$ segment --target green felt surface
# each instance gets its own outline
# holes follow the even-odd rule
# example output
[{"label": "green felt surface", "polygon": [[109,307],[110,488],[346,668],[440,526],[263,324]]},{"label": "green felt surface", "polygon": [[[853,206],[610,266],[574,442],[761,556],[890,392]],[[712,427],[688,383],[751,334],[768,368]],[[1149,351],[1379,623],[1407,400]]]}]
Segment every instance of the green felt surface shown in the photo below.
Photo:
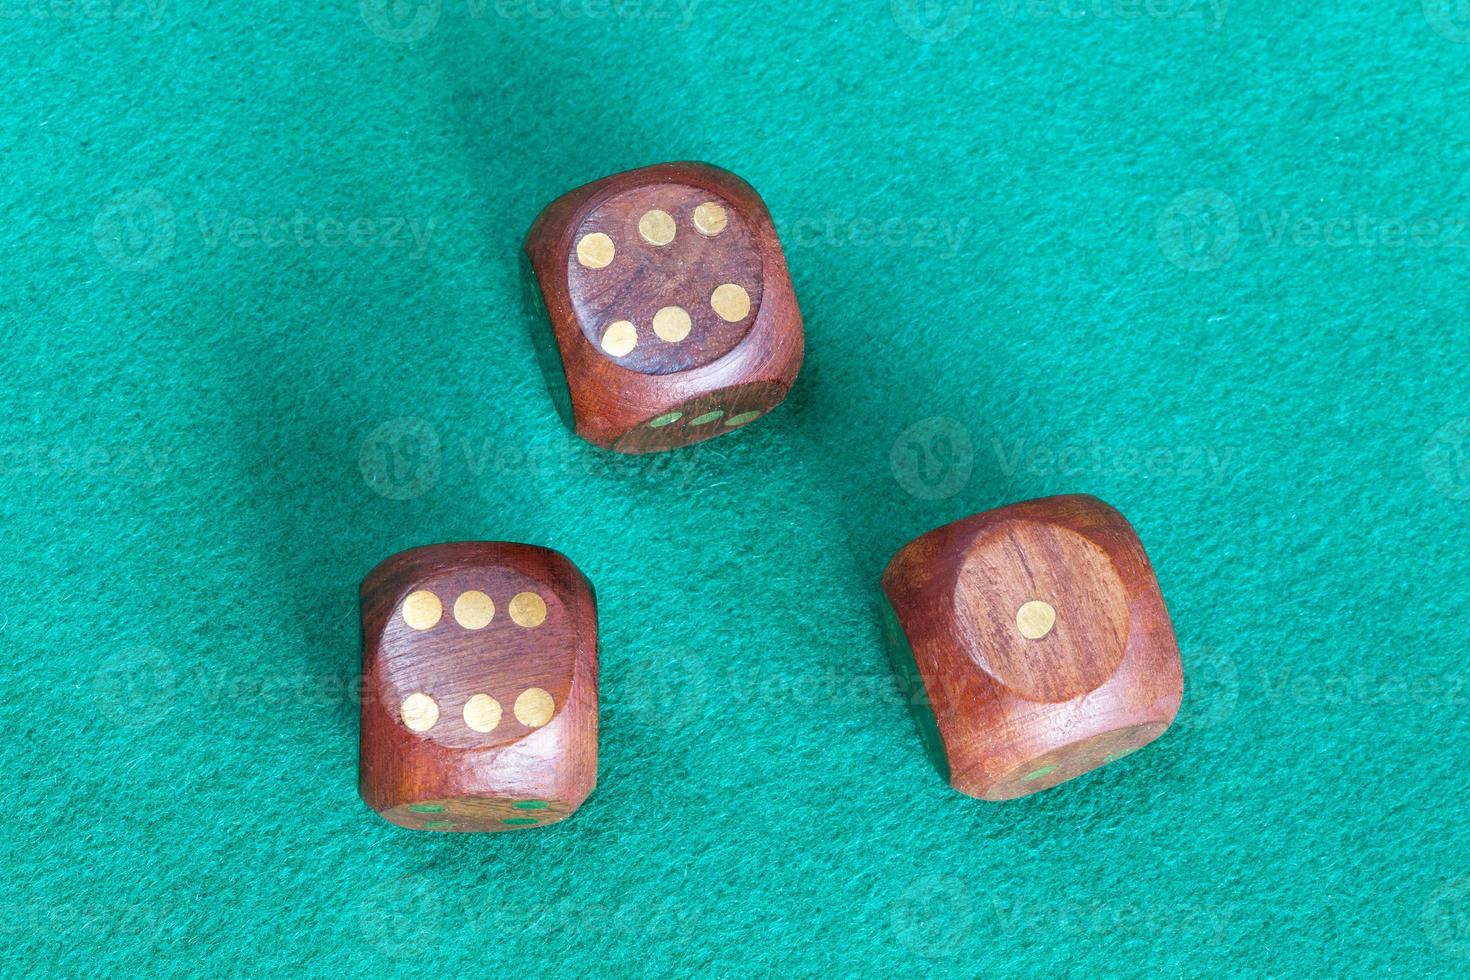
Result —
[{"label": "green felt surface", "polygon": [[[1470,521],[1470,229],[1470,11],[1452,1],[1191,6],[1183,0],[634,4],[515,2],[232,4],[5,1],[0,196],[0,518],[3,814],[0,973],[470,976],[951,974],[956,975],[1450,974],[1470,968],[1467,526]],[[1180,723],[1153,747],[1061,789],[999,806],[964,798],[942,785],[892,684],[875,583],[894,549],[938,523],[1014,500],[1061,492],[1097,493],[1131,518],[1153,556],[1183,647],[1187,690]],[[782,232],[809,333],[806,370],[782,409],[737,435],[659,459],[617,459],[575,440],[556,419],[521,307],[517,247],[538,209],[575,184],[637,165],[692,157],[734,169],[762,191]],[[546,543],[567,553],[597,585],[602,614],[601,785],[576,817],[551,830],[487,836],[408,833],[378,819],[356,797],[357,583],[380,559],[408,546],[473,537]]]}]

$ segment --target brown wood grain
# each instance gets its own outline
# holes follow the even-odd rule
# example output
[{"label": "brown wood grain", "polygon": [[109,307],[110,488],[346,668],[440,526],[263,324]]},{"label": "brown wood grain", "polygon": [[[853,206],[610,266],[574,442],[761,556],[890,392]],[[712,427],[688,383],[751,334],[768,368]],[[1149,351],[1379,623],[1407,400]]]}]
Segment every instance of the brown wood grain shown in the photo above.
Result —
[{"label": "brown wood grain", "polygon": [[[534,224],[524,246],[561,362],[576,433],[594,443],[624,453],[646,453],[686,446],[745,426],[725,423],[750,413],[765,416],[785,398],[798,374],[805,351],[802,321],[782,249],[766,205],[752,187],[731,173],[704,163],[667,163],[615,175],[574,190],[547,207]],[[720,318],[710,304],[714,289],[722,284],[738,284],[751,297],[750,313],[734,323]],[[657,337],[651,324],[656,311],[672,304],[686,309],[694,324],[686,339],[670,343]],[[617,246],[616,258],[603,269],[586,268],[576,258],[577,243],[590,234],[607,234]],[[673,216],[678,231],[672,243],[652,246],[637,232],[640,217],[655,207]],[[609,324],[622,319],[635,324],[639,342],[629,355],[614,358],[599,345]],[[717,236],[701,235],[693,220],[694,209],[707,202],[724,206],[730,222]],[[665,425],[649,425],[674,413],[680,418]],[[721,417],[699,424],[694,421],[717,412]],[[564,382],[551,377],[553,389]]]},{"label": "brown wood grain", "polygon": [[[882,576],[882,588],[909,644],[922,684],[920,710],[932,710],[954,788],[985,800],[1009,799],[1052,787],[1149,743],[1172,723],[1182,698],[1182,671],[1175,635],[1155,575],[1139,538],[1121,514],[1096,498],[1077,495],[1030,501],[969,517],[927,533],[899,550]],[[1056,608],[1055,627],[1043,638],[1028,639],[1017,629],[1017,609],[1035,599]]]},{"label": "brown wood grain", "polygon": [[[362,585],[363,669],[359,786],[365,802],[391,822],[418,830],[499,831],[546,825],[570,815],[595,787],[597,762],[598,678],[596,605],[591,585],[567,558],[549,549],[512,543],[468,542],[417,548],[389,558],[369,575]],[[495,604],[494,616],[482,629],[466,628],[455,619],[455,601],[467,591],[484,592]],[[410,627],[402,610],[410,594],[429,591],[443,604],[439,622],[425,630]],[[400,712],[406,697],[416,693],[429,695],[439,707],[439,719],[426,731],[411,731]],[[518,697],[534,687],[550,695],[554,712],[545,724],[523,725],[514,711]],[[487,733],[466,725],[464,707],[474,695],[489,695],[503,708],[498,724]],[[546,603],[545,620],[535,627],[520,626],[511,616],[511,599],[522,593],[535,593]]]}]

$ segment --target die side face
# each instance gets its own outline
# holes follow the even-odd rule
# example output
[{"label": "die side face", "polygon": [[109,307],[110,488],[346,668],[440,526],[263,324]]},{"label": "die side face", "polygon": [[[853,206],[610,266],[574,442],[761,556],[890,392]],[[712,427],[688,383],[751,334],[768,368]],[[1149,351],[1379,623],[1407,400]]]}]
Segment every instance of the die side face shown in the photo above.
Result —
[{"label": "die side face", "polygon": [[1156,666],[1177,666],[1177,647],[1146,649],[1130,649],[1130,586],[1109,550],[1065,521],[1049,521],[1034,501],[1023,519],[982,521],[981,529],[946,556],[929,546],[915,552],[926,563],[952,561],[952,576],[936,576],[951,591],[937,600],[934,621],[906,623],[911,639],[915,630],[929,630],[952,656],[929,659],[930,669],[945,673],[924,678],[939,695],[938,712],[951,758],[955,788],[986,800],[1005,800],[1037,793],[1122,758],[1158,737],[1168,726],[1178,702],[1163,711],[1148,672]]},{"label": "die side face", "polygon": [[[411,749],[416,743],[463,755],[464,772],[489,764],[493,784],[498,750],[510,748],[553,724],[572,704],[578,649],[577,627],[565,598],[551,585],[507,563],[448,567],[425,574],[399,595],[377,640],[371,679],[379,711],[388,716],[387,737]],[[419,782],[410,778],[381,815],[400,826],[431,831],[497,831],[527,829],[555,822],[572,813],[577,803],[513,789],[520,779],[507,777],[504,792],[486,792],[482,781],[473,792],[425,794],[411,788]],[[564,747],[553,744],[553,755]]]},{"label": "die side face", "polygon": [[582,335],[605,357],[627,369],[650,375],[666,375],[702,366],[728,354],[750,333],[764,296],[762,261],[744,216],[723,196],[693,186],[662,183],[628,189],[595,207],[575,230],[566,273],[573,310]]},{"label": "die side face", "polygon": [[734,386],[699,396],[672,406],[633,428],[619,438],[613,448],[626,453],[645,453],[691,445],[745,427],[763,416],[784,397],[785,389],[773,383],[754,383]]}]

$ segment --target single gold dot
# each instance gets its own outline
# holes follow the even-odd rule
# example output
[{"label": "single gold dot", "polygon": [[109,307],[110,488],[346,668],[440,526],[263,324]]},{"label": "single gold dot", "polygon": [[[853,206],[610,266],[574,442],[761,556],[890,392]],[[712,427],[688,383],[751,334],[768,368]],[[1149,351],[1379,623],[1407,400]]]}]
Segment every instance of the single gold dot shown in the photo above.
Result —
[{"label": "single gold dot", "polygon": [[723,424],[727,427],[734,427],[743,425],[759,417],[760,411],[748,411],[728,418]]},{"label": "single gold dot", "polygon": [[400,705],[400,716],[405,727],[414,732],[422,733],[429,730],[437,723],[440,714],[438,705],[432,697],[423,693],[412,693]]},{"label": "single gold dot", "polygon": [[639,232],[646,241],[655,246],[664,246],[673,241],[676,235],[676,224],[674,218],[668,213],[659,209],[653,209],[644,214],[639,222]]},{"label": "single gold dot", "polygon": [[749,314],[751,306],[750,296],[744,288],[736,284],[723,284],[713,292],[710,303],[717,315],[729,322],[739,322]]},{"label": "single gold dot", "polygon": [[710,237],[716,237],[726,229],[728,221],[728,216],[725,208],[715,202],[707,202],[698,206],[694,212],[694,222],[697,229],[703,234]]},{"label": "single gold dot", "polygon": [[717,420],[724,415],[724,410],[714,410],[691,420],[690,425],[703,425]]},{"label": "single gold dot", "polygon": [[1039,600],[1033,600],[1027,602],[1020,607],[1016,615],[1017,630],[1026,638],[1033,640],[1044,638],[1052,631],[1056,618],[1055,609],[1047,603]]},{"label": "single gold dot", "polygon": [[549,721],[553,713],[554,703],[549,693],[539,688],[530,688],[520,694],[515,702],[514,711],[516,717],[524,726],[532,728],[540,727]]},{"label": "single gold dot", "polygon": [[577,246],[577,258],[582,266],[592,269],[604,269],[613,262],[616,252],[615,244],[609,236],[603,233],[593,233],[582,237]]},{"label": "single gold dot", "polygon": [[502,715],[501,704],[487,694],[476,694],[468,700],[463,710],[463,716],[466,726],[479,733],[489,733],[497,727]]},{"label": "single gold dot", "polygon": [[433,592],[422,590],[411,593],[405,600],[402,607],[402,616],[407,625],[416,630],[428,630],[439,622],[443,611],[441,602]]},{"label": "single gold dot", "polygon": [[674,411],[654,419],[648,423],[650,428],[660,428],[671,424],[682,418],[682,412]]},{"label": "single gold dot", "polygon": [[613,357],[624,357],[633,351],[637,343],[637,331],[635,325],[628,321],[616,321],[608,326],[603,336],[601,343],[604,350]]},{"label": "single gold dot", "polygon": [[509,613],[513,621],[524,628],[537,628],[546,620],[547,608],[545,601],[537,594],[533,592],[523,592],[516,595],[509,604]]},{"label": "single gold dot", "polygon": [[472,630],[480,630],[490,624],[494,614],[494,603],[488,595],[480,591],[473,590],[462,593],[456,601],[453,610],[454,618],[462,628]]},{"label": "single gold dot", "polygon": [[689,335],[692,325],[690,314],[680,306],[669,306],[658,310],[653,319],[653,327],[656,334],[664,341],[674,343],[682,341]]}]

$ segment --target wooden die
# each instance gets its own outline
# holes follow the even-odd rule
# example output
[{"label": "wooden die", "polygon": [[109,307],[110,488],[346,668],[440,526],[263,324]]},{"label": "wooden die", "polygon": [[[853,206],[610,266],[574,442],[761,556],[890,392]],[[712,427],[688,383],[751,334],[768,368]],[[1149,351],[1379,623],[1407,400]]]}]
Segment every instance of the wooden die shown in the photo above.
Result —
[{"label": "wooden die", "polygon": [[598,715],[598,660],[595,598],[590,584],[567,558],[549,549],[519,544],[475,542],[422,547],[398,554],[378,566],[362,584],[363,656],[359,788],[365,802],[389,821],[404,827],[434,831],[502,831],[544,826],[568,817],[592,791],[596,783]]},{"label": "wooden die", "polygon": [[1175,635],[1153,569],[1135,532],[1119,512],[1090,496],[1064,496],[1022,503],[963,519],[913,540],[894,556],[883,576],[889,648],[923,738],[941,772],[958,791],[987,800],[1011,799],[1050,788],[1134,751],[1158,737],[1173,722],[1182,698],[1182,669]]},{"label": "wooden die", "polygon": [[747,183],[726,171],[701,163],[668,163],[615,175],[574,190],[551,204],[535,222],[526,241],[528,300],[550,329],[538,331],[538,350],[555,402],[576,433],[594,444],[625,453],[647,453],[689,445],[737,429],[773,410],[789,393],[802,363],[804,346],[802,320],[780,243],[765,203]]}]

